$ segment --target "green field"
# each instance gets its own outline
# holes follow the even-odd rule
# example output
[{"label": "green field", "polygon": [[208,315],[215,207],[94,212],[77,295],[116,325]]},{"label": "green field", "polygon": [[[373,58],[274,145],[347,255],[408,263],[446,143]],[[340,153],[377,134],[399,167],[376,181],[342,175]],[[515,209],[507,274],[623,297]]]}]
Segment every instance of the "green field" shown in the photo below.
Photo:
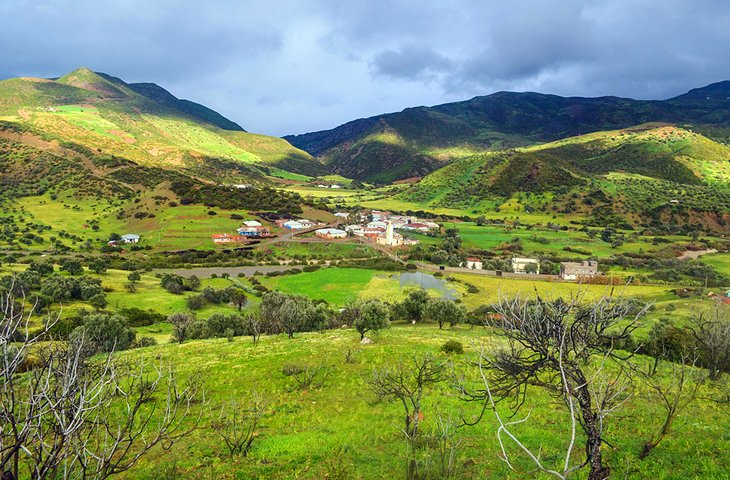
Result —
[{"label": "green field", "polygon": [[725,275],[730,277],[730,253],[718,253],[714,254],[703,255],[700,259],[701,261],[713,267],[717,272]]},{"label": "green field", "polygon": [[[364,479],[403,478],[406,452],[401,427],[402,412],[399,403],[378,403],[367,385],[373,370],[427,351],[454,363],[454,369],[471,377],[476,373],[466,363],[475,347],[494,342],[484,329],[467,327],[440,330],[430,325],[395,325],[375,337],[375,344],[360,348],[357,333],[350,329],[298,335],[291,341],[282,336],[264,337],[257,347],[248,339],[192,341],[181,345],[171,344],[124,354],[129,359],[155,356],[174,365],[182,376],[202,376],[214,408],[234,399],[244,400],[255,391],[264,396],[269,406],[249,457],[230,458],[208,425],[213,413],[206,413],[198,431],[169,450],[155,449],[123,477],[130,479],[170,478],[211,479],[261,478],[272,479],[322,479],[329,478]],[[657,426],[658,417],[646,392],[637,390],[617,414],[606,421],[612,448],[604,448],[605,460],[618,478],[724,478],[730,463],[726,414],[702,399],[680,417],[673,433],[643,462],[636,457],[641,445]],[[529,473],[531,465],[513,450],[517,472],[512,472],[499,458],[495,423],[489,416],[476,426],[460,429],[457,478],[552,478]],[[544,462],[552,466],[559,466],[568,431],[564,407],[534,388],[523,411],[531,413],[529,421],[513,430],[532,448],[540,451]],[[425,392],[423,431],[433,428],[438,412],[460,412],[470,417],[477,414],[479,406],[460,403],[446,382]],[[331,371],[322,388],[291,391],[291,380],[280,373],[286,364],[323,365]],[[437,350],[447,339],[457,339],[466,346],[466,355],[446,357]],[[354,349],[355,363],[344,363],[344,353]],[[577,447],[574,462],[580,462],[581,448]]]}]

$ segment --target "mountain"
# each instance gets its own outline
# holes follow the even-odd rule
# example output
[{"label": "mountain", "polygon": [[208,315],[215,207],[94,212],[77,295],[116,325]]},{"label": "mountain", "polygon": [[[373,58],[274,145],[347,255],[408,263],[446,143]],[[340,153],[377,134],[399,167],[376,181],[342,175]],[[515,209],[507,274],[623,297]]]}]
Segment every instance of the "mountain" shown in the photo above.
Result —
[{"label": "mountain", "polygon": [[[664,122],[692,128],[716,140],[727,141],[730,135],[730,82],[718,82],[668,100],[658,101],[645,101],[614,97],[585,98],[581,97],[565,97],[528,92],[524,93],[501,92],[464,101],[429,107],[419,107],[350,122],[330,130],[286,136],[291,144],[320,158],[336,172],[362,180],[383,181],[422,175],[424,171],[432,171],[457,158],[462,158],[483,150],[497,150],[538,144],[593,132],[620,129],[650,122]],[[383,140],[397,138],[397,142]],[[382,174],[389,169],[393,174]]]},{"label": "mountain", "polygon": [[436,171],[398,195],[398,199],[434,207],[459,207],[473,209],[498,209],[505,203],[519,204],[524,212],[560,213],[591,218],[598,224],[605,225],[617,222],[634,226],[683,225],[693,224],[725,232],[730,231],[730,147],[693,132],[667,124],[652,123],[621,130],[597,132],[530,147],[482,153],[458,160]]},{"label": "mountain", "polygon": [[265,175],[284,176],[287,171],[308,175],[315,175],[326,172],[326,168],[310,155],[279,138],[248,133],[238,125],[205,106],[186,100],[180,100],[164,89],[152,83],[126,83],[117,77],[81,68],[56,79],[18,78],[0,81],[0,120],[11,126],[17,126],[46,140],[54,140],[68,148],[99,156],[114,156],[142,166],[170,170],[217,182],[243,183],[249,181],[264,181]]}]

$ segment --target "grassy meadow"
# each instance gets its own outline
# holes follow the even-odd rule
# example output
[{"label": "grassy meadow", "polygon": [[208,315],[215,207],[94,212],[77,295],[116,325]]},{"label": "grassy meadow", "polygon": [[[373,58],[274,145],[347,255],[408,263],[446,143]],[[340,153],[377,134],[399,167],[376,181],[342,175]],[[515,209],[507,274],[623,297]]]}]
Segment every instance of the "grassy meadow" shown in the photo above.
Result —
[{"label": "grassy meadow", "polygon": [[[203,380],[212,405],[205,406],[200,428],[169,450],[153,449],[136,467],[122,476],[127,479],[163,479],[168,478],[215,479],[376,479],[405,477],[406,447],[400,428],[403,414],[398,403],[379,403],[367,385],[373,370],[429,352],[472,380],[477,373],[467,363],[476,347],[493,347],[496,341],[485,328],[464,326],[441,330],[432,325],[395,325],[375,336],[373,345],[360,346],[358,333],[350,329],[296,335],[292,341],[282,336],[264,337],[257,346],[246,338],[193,341],[181,345],[171,344],[122,354],[132,360],[155,357],[174,366],[182,378],[197,377]],[[645,461],[638,460],[638,451],[658,425],[657,409],[647,391],[635,390],[618,413],[606,420],[607,437],[614,448],[605,448],[605,459],[617,478],[683,479],[688,478],[724,478],[730,465],[730,436],[725,412],[704,400],[699,400],[678,418],[673,432]],[[512,471],[500,460],[495,421],[488,414],[477,426],[459,429],[456,478],[552,478],[536,474],[527,460],[508,444],[516,471]],[[569,430],[565,408],[536,388],[531,390],[523,413],[531,412],[529,420],[513,430],[532,449],[539,450],[546,465],[559,466]],[[244,402],[256,391],[269,405],[248,457],[230,457],[214,432],[207,427],[220,406],[232,401]],[[475,417],[480,406],[460,402],[447,381],[425,391],[423,432],[434,429],[438,413]],[[280,372],[289,364],[322,366],[329,373],[322,387],[299,390]],[[464,355],[439,354],[439,347],[448,339],[458,340],[467,348]],[[420,460],[436,462],[436,453],[427,447]],[[573,463],[581,462],[580,445],[574,452]],[[345,353],[350,350],[355,361],[346,364]],[[507,405],[500,405],[503,414],[509,414]]]}]

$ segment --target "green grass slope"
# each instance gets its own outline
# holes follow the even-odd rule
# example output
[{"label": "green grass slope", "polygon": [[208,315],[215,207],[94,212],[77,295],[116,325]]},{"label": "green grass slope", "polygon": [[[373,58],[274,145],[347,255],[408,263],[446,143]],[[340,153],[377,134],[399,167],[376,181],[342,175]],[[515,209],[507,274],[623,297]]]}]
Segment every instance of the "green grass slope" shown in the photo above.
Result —
[{"label": "green grass slope", "polygon": [[730,210],[730,148],[691,131],[663,124],[649,124],[629,129],[588,134],[533,147],[480,154],[456,161],[426,177],[395,198],[409,202],[420,202],[431,206],[468,207],[503,204],[516,197],[528,197],[524,204],[524,210],[606,216],[618,215],[638,224],[672,221],[682,224],[696,223],[720,230],[727,230]]},{"label": "green grass slope", "polygon": [[[72,142],[92,151],[124,158],[142,165],[175,170],[194,169],[198,175],[203,174],[208,163],[221,170],[232,170],[232,176],[239,177],[239,184],[248,179],[235,164],[241,164],[262,167],[258,174],[267,174],[267,168],[273,167],[305,174],[318,174],[326,172],[325,168],[308,154],[292,146],[284,140],[245,132],[241,127],[204,106],[175,98],[172,94],[154,84],[128,84],[115,77],[82,68],[54,80],[22,78],[0,81],[0,120],[32,129],[48,140]],[[216,177],[216,173],[201,176]]]}]

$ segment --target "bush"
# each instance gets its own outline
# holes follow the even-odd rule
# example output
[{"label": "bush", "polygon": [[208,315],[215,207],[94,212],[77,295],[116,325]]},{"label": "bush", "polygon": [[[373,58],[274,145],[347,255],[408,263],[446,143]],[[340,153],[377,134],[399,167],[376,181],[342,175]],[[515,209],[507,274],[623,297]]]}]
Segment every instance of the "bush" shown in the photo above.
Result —
[{"label": "bush", "polygon": [[138,348],[148,347],[157,345],[157,342],[155,338],[146,336],[144,337],[140,337],[137,341],[135,346]]},{"label": "bush", "polygon": [[462,343],[456,340],[449,340],[443,344],[440,350],[447,354],[464,354],[464,349]]}]

